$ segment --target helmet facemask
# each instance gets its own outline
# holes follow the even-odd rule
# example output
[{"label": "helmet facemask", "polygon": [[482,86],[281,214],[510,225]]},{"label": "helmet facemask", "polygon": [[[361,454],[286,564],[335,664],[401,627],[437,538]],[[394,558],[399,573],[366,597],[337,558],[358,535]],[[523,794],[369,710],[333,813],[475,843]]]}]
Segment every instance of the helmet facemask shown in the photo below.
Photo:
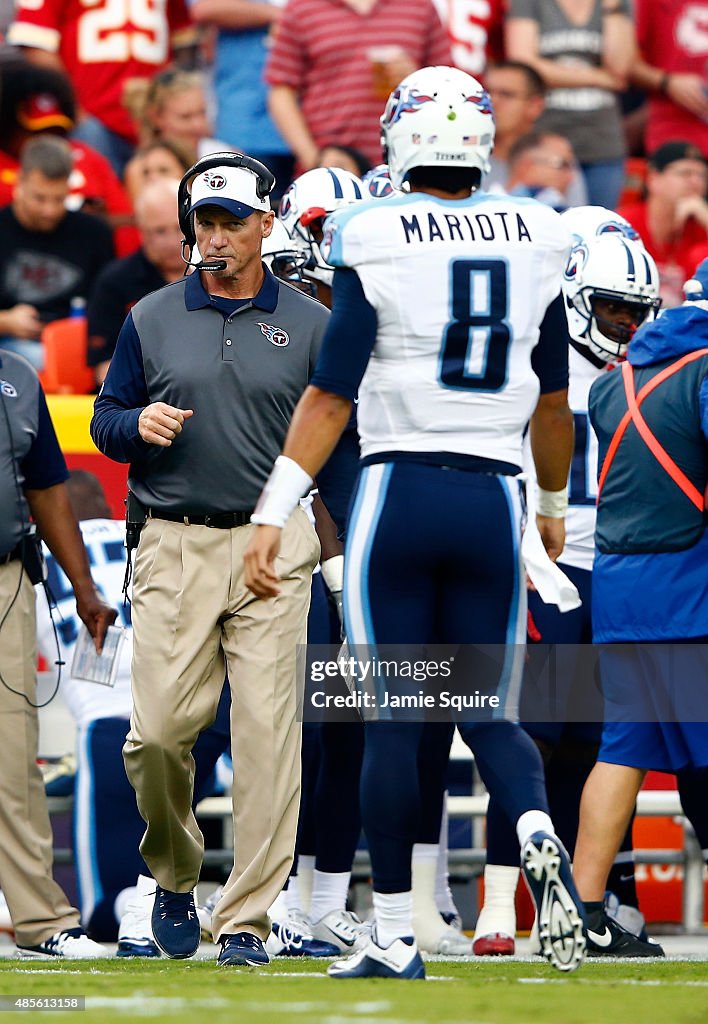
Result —
[{"label": "helmet facemask", "polygon": [[590,237],[573,248],[564,276],[563,287],[569,332],[575,341],[586,346],[597,357],[605,361],[615,361],[624,357],[635,332],[645,322],[654,319],[661,304],[658,294],[658,272],[654,261],[641,244],[615,233]]},{"label": "helmet facemask", "polygon": [[338,168],[314,168],[298,177],[286,191],[282,198],[279,211],[279,219],[289,235],[292,244],[305,258],[302,274],[308,279],[332,287],[333,270],[324,260],[320,251],[325,217],[337,210],[363,198],[364,192],[361,180],[351,172]]}]

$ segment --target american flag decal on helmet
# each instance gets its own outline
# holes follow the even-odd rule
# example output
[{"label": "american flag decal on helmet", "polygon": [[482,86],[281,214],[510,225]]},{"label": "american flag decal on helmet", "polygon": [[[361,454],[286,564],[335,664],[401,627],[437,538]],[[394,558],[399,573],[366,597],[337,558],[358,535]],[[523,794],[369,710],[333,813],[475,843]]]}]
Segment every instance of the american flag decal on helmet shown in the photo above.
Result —
[{"label": "american flag decal on helmet", "polygon": [[290,340],[287,332],[278,327],[261,322],[257,322],[263,335],[276,347],[284,347],[288,345]]}]

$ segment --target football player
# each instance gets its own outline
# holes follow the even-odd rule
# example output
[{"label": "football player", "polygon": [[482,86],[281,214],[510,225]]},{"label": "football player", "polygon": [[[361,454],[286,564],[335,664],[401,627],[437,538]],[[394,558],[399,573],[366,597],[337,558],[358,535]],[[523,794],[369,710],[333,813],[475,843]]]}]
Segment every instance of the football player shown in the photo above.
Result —
[{"label": "football player", "polygon": [[[322,254],[335,267],[333,311],[316,371],[295,412],[287,440],[251,521],[259,526],[245,555],[246,583],[262,599],[279,593],[275,562],[283,524],[338,440],[358,390],[362,460],[347,534],[344,595],[345,629],[351,644],[373,652],[379,644],[461,644],[457,684],[483,681],[491,716],[456,713],[457,726],[474,753],[481,777],[516,826],[527,881],[540,912],[543,953],[560,970],[574,970],[584,957],[583,917],[565,850],[555,834],[546,799],[540,755],[532,740],[514,721],[526,620],[525,591],[520,559],[521,521],[520,464],[523,432],[530,421],[539,489],[537,525],[547,551],[554,557],[563,549],[567,478],[572,447],[572,415],[567,403],[567,331],[559,282],[570,252],[571,238],[557,214],[538,203],[477,194],[493,143],[494,123],[490,99],[477,81],[457,69],[437,66],[412,73],[390,96],[380,124],[393,187],[407,181],[411,192],[385,201],[360,204],[331,217],[325,225]],[[362,813],[373,869],[375,930],[366,948],[329,968],[332,977],[425,977],[412,926],[411,859],[419,808],[417,761],[424,716],[402,720],[391,711],[388,680],[378,677],[374,703],[380,720],[367,720],[362,785]],[[474,644],[503,644],[506,656],[500,673],[475,654]]]},{"label": "football player", "polygon": [[[570,720],[566,722],[559,708],[554,721],[544,722],[529,718],[538,711],[528,704],[525,728],[536,741],[544,759],[549,797],[561,837],[572,854],[577,832],[580,795],[597,755],[602,727],[597,723],[579,720],[577,701],[581,680],[576,678],[578,645],[592,643],[591,592],[597,488],[597,441],[588,421],[588,396],[591,384],[623,359],[632,336],[639,325],[654,317],[660,305],[657,267],[635,232],[622,217],[600,207],[583,207],[566,212],[562,219],[572,230],[575,242],[562,282],[570,337],[569,368],[569,400],[575,423],[575,444],[569,480],[569,500],[564,547],[558,561],[581,595],[582,607],[561,615],[555,607],[543,603],[535,592],[528,595],[533,628],[543,644],[576,645],[556,652],[565,687],[564,704]],[[491,800],[487,820],[487,864],[485,868],[485,902],[475,929],[474,952],[478,955],[502,955],[514,953],[515,915],[514,899],[519,873],[515,853],[514,833],[495,801]],[[640,933],[644,922],[636,907],[636,891],[630,891],[623,901],[623,922]],[[661,948],[640,938],[627,937],[622,955],[659,955]],[[627,854],[631,862],[631,834]]]},{"label": "football player", "polygon": [[[353,722],[344,731],[339,723],[324,722],[321,728],[322,758],[319,765],[318,802],[315,828],[319,850],[314,869],[309,920],[302,920],[302,907],[295,908],[294,923],[301,929],[309,927],[316,938],[337,943],[344,952],[354,949],[369,932],[345,906],[346,888],[355,847],[352,843],[349,855],[340,843],[340,853],[332,848],[331,837],[352,832],[331,821],[334,806],[346,810],[346,783],[359,778],[362,751],[354,747]],[[447,845],[440,842],[444,791],[453,727],[433,722],[426,727],[419,757],[422,805],[419,834],[413,852],[414,931],[421,950],[451,956],[470,955],[472,945],[459,926],[459,916],[447,883]],[[360,182],[341,169],[317,169],[301,175],[288,190],[284,216],[293,240],[308,257],[303,273],[312,280],[320,300],[330,307],[333,269],[324,261],[319,244],[322,239],[321,211],[332,212],[356,200],[359,192],[381,199],[400,193],[392,187],[388,167],[383,163],[367,173]],[[359,443],[354,412],[332,458],[317,477],[328,508],[332,505],[343,536],[344,528],[342,512],[349,504],[358,465]],[[342,569],[334,557],[322,565],[329,586],[335,565],[340,573],[334,583],[335,593],[342,594]],[[299,857],[298,876],[306,876],[310,857]],[[358,821],[358,798],[350,804]],[[330,865],[330,872],[322,871],[323,862]],[[343,882],[335,882],[338,873]]]},{"label": "football player", "polygon": [[[297,874],[287,889],[288,924],[324,943],[332,944],[340,951],[350,951],[366,943],[371,928],[346,908],[352,863],[361,828],[358,791],[363,742],[360,723],[355,713],[349,722],[303,722],[303,791],[298,832]],[[313,295],[330,308],[333,269],[325,262],[319,249],[325,215],[362,199],[364,192],[361,180],[349,171],[334,167],[313,169],[296,178],[284,194],[277,224],[298,260],[298,273]],[[313,507],[322,548],[322,576],[313,575],[313,606],[318,586],[326,607],[324,583],[340,609],[343,574],[342,546],[326,507],[315,492]],[[356,457],[346,455],[331,468],[331,483],[348,498],[356,471]],[[337,641],[339,633],[329,634],[326,627],[314,631],[311,611],[308,629],[308,643],[325,644]]]}]

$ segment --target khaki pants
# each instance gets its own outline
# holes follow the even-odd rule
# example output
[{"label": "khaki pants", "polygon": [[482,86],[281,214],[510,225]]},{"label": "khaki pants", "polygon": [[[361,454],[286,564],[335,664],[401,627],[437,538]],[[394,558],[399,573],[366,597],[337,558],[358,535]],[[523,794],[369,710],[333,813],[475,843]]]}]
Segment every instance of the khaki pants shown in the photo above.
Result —
[{"label": "khaki pants", "polygon": [[235,864],[213,917],[213,937],[246,929],[266,940],[270,928],[267,911],[287,880],[294,852],[299,804],[300,768],[300,726],[296,719],[296,647],[305,640],[311,574],[319,556],[319,542],[304,512],[298,507],[285,526],[276,567],[281,577],[281,595],[267,602],[256,598],[244,587],[242,555],[255,527],[249,526],[223,530],[152,519],[143,527],[136,561],[132,611],[134,646],[132,671],[133,713],[124,752],[127,775],[136,791],[139,810],[147,824],[140,851],[158,883],[169,891],[186,892],[197,883],[205,846],[192,810],[194,760],[190,752],[200,731],[213,722],[227,667],[232,695],[231,730],[234,771],[233,799]]},{"label": "khaki pants", "polygon": [[0,671],[2,678],[0,685],[0,886],[6,897],[18,945],[36,945],[59,931],[79,926],[79,916],[52,877],[52,834],[42,777],[36,762],[38,747],[38,710],[28,704],[24,696],[36,704],[36,667],[37,661],[35,591],[19,560],[0,567]]}]

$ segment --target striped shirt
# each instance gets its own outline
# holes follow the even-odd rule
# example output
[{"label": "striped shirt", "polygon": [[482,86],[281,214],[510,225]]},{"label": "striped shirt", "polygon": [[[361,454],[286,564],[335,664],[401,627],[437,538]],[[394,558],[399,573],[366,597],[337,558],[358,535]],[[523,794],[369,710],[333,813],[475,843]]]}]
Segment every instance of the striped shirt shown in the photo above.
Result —
[{"label": "striped shirt", "polygon": [[431,0],[378,0],[368,14],[359,14],[343,0],[290,0],[283,13],[266,68],[266,79],[269,85],[287,85],[297,92],[304,117],[318,148],[330,143],[350,145],[362,150],[373,164],[382,162],[379,120],[386,101],[375,94],[370,63],[367,54],[368,48],[392,45],[402,47],[418,67],[452,64],[448,39]]}]

